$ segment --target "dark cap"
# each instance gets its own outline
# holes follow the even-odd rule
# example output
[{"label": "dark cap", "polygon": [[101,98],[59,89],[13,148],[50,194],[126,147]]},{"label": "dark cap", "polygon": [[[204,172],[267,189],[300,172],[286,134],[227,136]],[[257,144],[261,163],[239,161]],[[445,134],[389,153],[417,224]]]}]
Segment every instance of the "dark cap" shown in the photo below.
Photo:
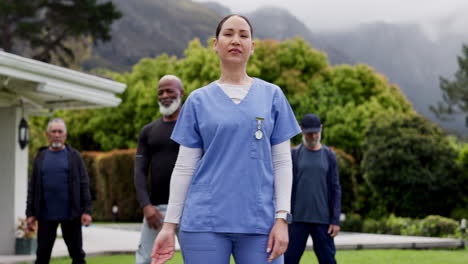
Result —
[{"label": "dark cap", "polygon": [[302,133],[306,134],[320,132],[321,128],[321,123],[320,119],[317,115],[309,113],[309,114],[304,115],[304,116],[301,121],[302,131]]}]

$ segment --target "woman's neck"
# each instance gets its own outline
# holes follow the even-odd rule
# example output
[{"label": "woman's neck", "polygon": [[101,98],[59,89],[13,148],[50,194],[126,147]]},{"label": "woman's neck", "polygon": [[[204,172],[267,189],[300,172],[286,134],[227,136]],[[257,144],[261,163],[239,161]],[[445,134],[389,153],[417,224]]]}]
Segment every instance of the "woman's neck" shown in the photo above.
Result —
[{"label": "woman's neck", "polygon": [[230,69],[227,67],[222,67],[222,71],[220,79],[219,77],[219,82],[225,84],[226,84],[247,85],[252,83],[253,79],[247,75],[245,68],[245,67],[234,69]]}]

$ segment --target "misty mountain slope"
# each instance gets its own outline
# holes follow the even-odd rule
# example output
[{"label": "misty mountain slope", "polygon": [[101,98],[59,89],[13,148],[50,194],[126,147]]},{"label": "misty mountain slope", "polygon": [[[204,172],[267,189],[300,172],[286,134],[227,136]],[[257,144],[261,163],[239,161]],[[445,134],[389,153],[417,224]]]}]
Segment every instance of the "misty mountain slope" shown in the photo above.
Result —
[{"label": "misty mountain slope", "polygon": [[200,2],[200,4],[210,9],[218,14],[222,17],[224,17],[232,13],[230,9],[216,2]]},{"label": "misty mountain slope", "polygon": [[464,129],[464,122],[459,118],[454,122],[443,122],[439,120],[430,112],[429,107],[441,100],[441,92],[439,86],[439,76],[452,76],[457,68],[456,61],[456,54],[461,48],[461,40],[454,35],[443,35],[440,39],[432,40],[419,25],[401,25],[381,23],[374,23],[359,26],[353,30],[344,32],[320,33],[320,37],[350,56],[357,62],[367,64],[373,67],[378,71],[388,76],[390,81],[400,86],[404,93],[413,104],[417,111],[448,128],[460,130]]},{"label": "misty mountain slope", "polygon": [[113,24],[111,41],[100,45],[93,50],[94,57],[85,64],[85,68],[106,67],[117,71],[128,70],[142,58],[147,57],[154,57],[165,53],[181,57],[189,42],[195,38],[200,38],[203,43],[214,34],[214,29],[221,16],[200,4],[187,0],[112,0],[123,14],[122,18]]},{"label": "misty mountain slope", "polygon": [[[198,38],[204,43],[209,37],[213,36],[217,24],[221,18],[231,11],[227,8],[217,3],[199,3],[186,0],[112,0],[123,14],[122,18],[113,24],[112,31],[112,40],[94,48],[92,58],[85,62],[84,68],[88,70],[94,68],[103,67],[118,71],[127,71],[143,57],[155,57],[163,53],[182,57],[185,50],[192,39]],[[263,8],[248,15],[254,27],[254,37],[262,39],[272,39],[281,40],[301,36],[315,48],[327,53],[331,64],[353,63],[349,56],[312,34],[305,25],[285,9],[275,8]]]},{"label": "misty mountain slope", "polygon": [[272,39],[281,40],[290,39],[299,36],[306,40],[314,48],[326,52],[328,55],[329,60],[331,64],[353,63],[353,61],[346,53],[341,51],[325,40],[315,35],[309,30],[305,24],[298,20],[295,16],[285,9],[273,7],[263,7],[248,14],[247,16],[251,22],[254,29],[254,37],[262,39]]},{"label": "misty mountain slope", "polygon": [[414,102],[419,99],[425,100],[418,95],[419,92],[413,87],[421,87],[427,92],[426,95],[431,96],[440,95],[435,93],[434,89],[429,89],[426,84],[436,82],[438,77],[435,74],[439,60],[437,52],[438,48],[436,44],[430,41],[416,25],[404,25],[400,26],[381,23],[375,24],[363,25],[351,32],[346,32],[326,34],[321,34],[322,38],[326,39],[334,45],[352,56],[359,63],[364,63],[372,65],[376,70],[385,74],[389,77],[390,81],[399,84],[409,99]]},{"label": "misty mountain slope", "polygon": [[[456,63],[456,55],[460,52],[463,39],[468,39],[466,35],[458,34],[452,31],[441,31],[437,38],[432,38],[426,34],[421,26],[414,24],[398,24],[374,23],[361,25],[348,31],[323,33],[312,32],[301,22],[285,9],[265,7],[248,14],[254,26],[254,34],[260,38],[268,38],[273,34],[281,40],[299,35],[309,42],[313,47],[326,52],[332,64],[346,63],[350,64],[363,63],[369,65],[388,77],[391,82],[399,86],[418,112],[428,117],[448,129],[468,132],[462,114],[451,121],[441,121],[430,111],[429,107],[436,104],[442,99],[439,84],[439,76],[451,77],[458,67]],[[447,29],[448,19],[444,20],[445,26],[439,29]],[[450,19],[452,25],[454,19]],[[457,20],[457,26],[461,23]]]},{"label": "misty mountain slope", "polygon": [[[452,25],[461,23],[453,17],[433,22],[439,26],[437,38],[429,37],[419,25],[403,25],[380,23],[367,24],[341,32],[312,32],[292,14],[285,9],[266,7],[247,14],[253,25],[255,38],[281,40],[301,36],[315,48],[327,53],[331,64],[349,64],[364,63],[371,66],[388,77],[390,81],[400,86],[417,111],[448,128],[457,128],[460,132],[465,123],[461,118],[456,122],[444,123],[436,119],[429,110],[429,106],[437,103],[441,98],[439,83],[439,76],[451,78],[457,68],[456,55],[460,53],[462,42],[468,43],[468,36],[448,29]],[[142,58],[159,56],[164,53],[181,57],[189,42],[197,36],[204,44],[208,38],[214,35],[215,28],[219,20],[230,10],[216,3],[199,3],[188,0],[112,0],[125,16],[113,25],[113,40],[93,49],[93,58],[84,65],[85,69],[104,67],[118,71],[127,71]]]}]

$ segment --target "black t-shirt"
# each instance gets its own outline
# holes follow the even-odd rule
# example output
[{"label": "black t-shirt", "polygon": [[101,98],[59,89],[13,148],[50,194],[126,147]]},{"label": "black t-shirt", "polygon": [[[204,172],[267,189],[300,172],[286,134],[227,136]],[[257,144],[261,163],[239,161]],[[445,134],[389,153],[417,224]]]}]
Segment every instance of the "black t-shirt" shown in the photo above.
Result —
[{"label": "black t-shirt", "polygon": [[[135,168],[135,184],[138,198],[141,208],[151,203],[152,205],[168,204],[169,194],[170,179],[178,154],[179,148],[179,144],[170,139],[170,137],[174,128],[176,121],[165,122],[160,118],[150,123],[143,127],[139,135]],[[151,177],[150,180],[151,183],[148,189],[147,183],[148,181],[148,171]]]}]

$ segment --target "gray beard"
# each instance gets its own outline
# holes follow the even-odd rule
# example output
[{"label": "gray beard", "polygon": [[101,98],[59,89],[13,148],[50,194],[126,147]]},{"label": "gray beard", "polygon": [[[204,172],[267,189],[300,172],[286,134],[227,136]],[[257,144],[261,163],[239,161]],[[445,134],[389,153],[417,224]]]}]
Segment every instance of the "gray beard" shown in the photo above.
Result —
[{"label": "gray beard", "polygon": [[159,110],[162,115],[165,116],[170,116],[176,112],[179,108],[181,104],[181,98],[179,95],[168,107],[164,106],[161,102],[158,102],[159,106]]},{"label": "gray beard", "polygon": [[315,141],[308,141],[303,134],[302,138],[303,144],[311,148],[314,148],[320,143],[321,139],[321,132],[317,140]]},{"label": "gray beard", "polygon": [[52,142],[51,145],[52,148],[56,148],[57,149],[62,147],[62,143],[58,142]]}]

